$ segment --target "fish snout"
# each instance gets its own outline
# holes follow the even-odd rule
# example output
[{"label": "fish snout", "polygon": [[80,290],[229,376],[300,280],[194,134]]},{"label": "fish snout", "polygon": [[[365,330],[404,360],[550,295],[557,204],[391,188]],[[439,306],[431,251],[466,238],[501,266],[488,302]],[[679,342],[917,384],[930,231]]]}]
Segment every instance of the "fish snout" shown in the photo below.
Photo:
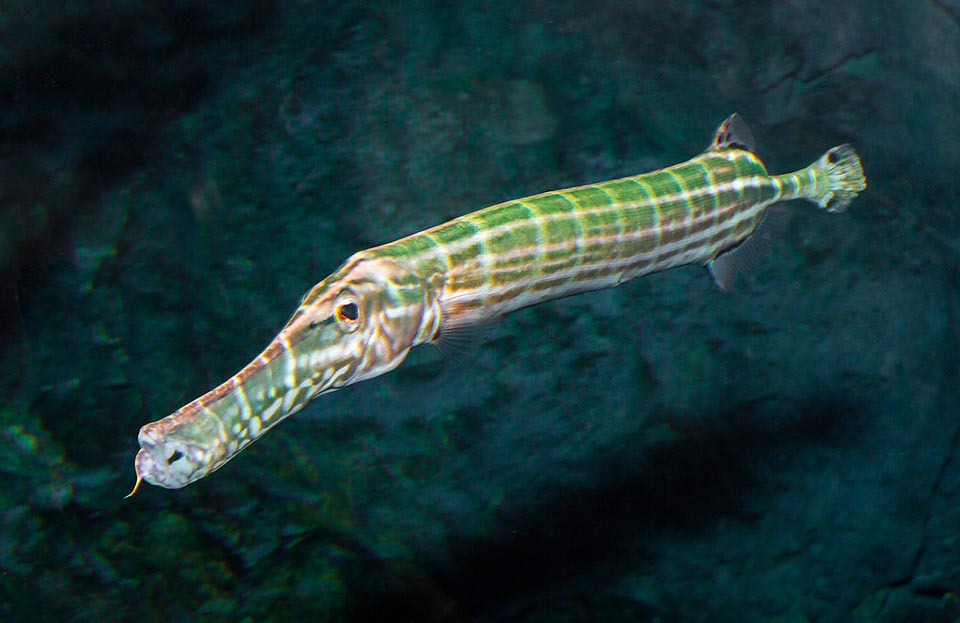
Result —
[{"label": "fish snout", "polygon": [[153,423],[142,427],[138,436],[140,449],[135,458],[135,468],[137,476],[150,484],[170,489],[182,488],[198,478],[197,473],[202,465],[202,451],[184,442],[166,437],[157,425]]}]

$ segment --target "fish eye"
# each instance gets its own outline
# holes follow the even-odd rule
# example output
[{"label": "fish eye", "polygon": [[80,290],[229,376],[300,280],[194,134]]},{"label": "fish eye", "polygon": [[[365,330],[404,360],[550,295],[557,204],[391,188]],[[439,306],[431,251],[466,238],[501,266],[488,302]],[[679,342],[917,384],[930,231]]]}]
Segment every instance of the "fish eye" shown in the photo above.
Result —
[{"label": "fish eye", "polygon": [[176,449],[170,456],[167,460],[167,464],[169,465],[179,460],[184,456],[182,452]]},{"label": "fish eye", "polygon": [[338,321],[348,323],[352,323],[358,320],[359,316],[359,310],[358,305],[354,302],[346,302],[337,306],[336,311],[336,316]]}]

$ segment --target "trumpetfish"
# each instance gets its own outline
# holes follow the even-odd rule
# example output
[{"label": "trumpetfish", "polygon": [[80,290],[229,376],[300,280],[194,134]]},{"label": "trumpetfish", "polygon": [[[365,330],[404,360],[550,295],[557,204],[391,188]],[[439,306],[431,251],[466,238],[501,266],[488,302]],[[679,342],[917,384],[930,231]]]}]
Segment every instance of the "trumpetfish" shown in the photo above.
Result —
[{"label": "trumpetfish", "polygon": [[618,285],[640,276],[688,264],[705,264],[721,289],[727,289],[761,244],[755,232],[773,203],[805,198],[828,212],[841,212],[867,186],[858,156],[846,143],[828,150],[815,163],[792,173],[771,176],[755,153],[754,136],[736,113],[720,125],[708,149],[690,160],[652,172],[544,193],[493,205],[386,244],[358,252],[309,291],[282,330],[256,358],[228,380],[164,418],[145,425],[139,430],[134,494],[142,481],[170,489],[181,488],[214,472],[273,427],[318,396],[385,373],[397,367],[415,345],[445,341],[462,330],[524,307],[565,296]]}]

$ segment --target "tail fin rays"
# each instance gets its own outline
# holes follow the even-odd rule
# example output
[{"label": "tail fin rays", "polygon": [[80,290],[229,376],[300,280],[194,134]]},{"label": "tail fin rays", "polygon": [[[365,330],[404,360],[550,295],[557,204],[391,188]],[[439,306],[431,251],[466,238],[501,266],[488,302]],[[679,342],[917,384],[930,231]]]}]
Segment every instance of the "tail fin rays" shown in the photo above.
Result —
[{"label": "tail fin rays", "polygon": [[858,155],[850,145],[844,144],[835,147],[827,151],[816,164],[826,176],[827,180],[826,188],[811,199],[819,204],[826,211],[836,213],[845,211],[850,202],[862,191],[866,188],[866,181]]}]

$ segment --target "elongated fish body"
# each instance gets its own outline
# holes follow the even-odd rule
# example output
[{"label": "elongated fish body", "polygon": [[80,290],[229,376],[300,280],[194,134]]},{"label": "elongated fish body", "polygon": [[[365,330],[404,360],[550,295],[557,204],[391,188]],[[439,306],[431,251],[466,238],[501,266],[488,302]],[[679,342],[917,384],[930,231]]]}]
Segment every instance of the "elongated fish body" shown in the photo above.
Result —
[{"label": "elongated fish body", "polygon": [[789,174],[771,176],[753,151],[753,135],[735,114],[720,126],[709,149],[691,160],[653,172],[546,193],[498,204],[381,246],[358,252],[306,294],[288,324],[257,358],[224,383],[165,418],[141,427],[135,464],[138,480],[168,488],[180,488],[215,471],[265,432],[318,395],[385,373],[400,364],[414,345],[454,339],[463,329],[530,305],[586,291],[614,286],[639,276],[688,264],[707,264],[717,284],[726,289],[759,243],[754,233],[771,204],[804,197],[830,212],[841,212],[866,185],[858,157],[849,145],[836,146],[808,167]]}]

